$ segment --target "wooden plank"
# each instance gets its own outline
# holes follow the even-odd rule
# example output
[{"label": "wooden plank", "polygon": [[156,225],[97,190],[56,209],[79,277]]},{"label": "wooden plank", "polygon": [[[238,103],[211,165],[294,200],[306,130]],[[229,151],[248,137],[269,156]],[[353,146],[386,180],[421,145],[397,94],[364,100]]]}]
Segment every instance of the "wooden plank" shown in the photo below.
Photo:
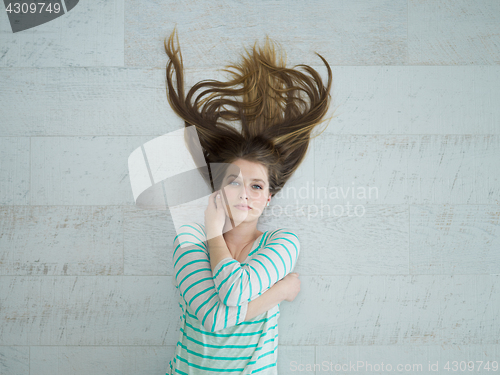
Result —
[{"label": "wooden plank", "polygon": [[423,374],[428,375],[450,371],[473,371],[478,374],[490,374],[498,364],[498,345],[493,344],[475,345],[450,345],[375,345],[359,346],[355,345],[335,346],[316,346],[316,364],[326,364],[326,367],[322,367],[323,371],[338,371],[342,369],[347,372],[378,374],[385,374],[393,372],[403,372]]},{"label": "wooden plank", "polygon": [[417,135],[430,134],[458,134],[469,135],[500,134],[500,106],[494,105],[500,95],[500,67],[496,66],[344,66],[332,68],[333,81],[331,110],[334,116],[325,131],[332,134],[357,134],[361,135],[378,134],[413,134]]},{"label": "wooden plank", "polygon": [[[326,129],[319,139],[326,133],[339,134],[385,135],[390,134],[462,134],[466,135],[500,134],[500,106],[493,105],[500,95],[500,66],[426,67],[332,66],[333,86],[331,90],[332,100],[327,116],[335,116],[319,126],[318,130]],[[0,80],[5,83],[0,88],[0,99],[5,105],[0,108],[0,131],[3,136],[122,135],[160,135],[182,128],[184,122],[172,110],[167,101],[164,69],[130,68],[24,68],[21,75],[16,67],[0,69]],[[230,76],[216,68],[185,70],[186,93],[195,83],[206,79],[227,80]],[[325,67],[313,65],[325,83],[327,75]]]},{"label": "wooden plank", "polygon": [[500,275],[417,275],[323,276],[319,275],[307,276],[299,276],[301,280],[301,291],[292,303],[284,302],[280,305],[280,344],[285,345],[349,346],[354,345],[372,346],[387,345],[497,345],[500,334],[500,325],[497,318],[500,312],[497,301],[500,297]]},{"label": "wooden plank", "polygon": [[30,139],[27,137],[0,137],[0,205],[26,205],[30,204]]},{"label": "wooden plank", "polygon": [[333,65],[401,65],[407,63],[407,1],[366,0],[354,2],[322,1],[314,3],[298,2],[290,3],[284,0],[269,2],[243,2],[225,1],[216,6],[211,2],[202,1],[145,3],[138,1],[127,2],[125,17],[125,66],[164,66],[167,60],[163,42],[177,25],[184,63],[188,67],[221,67],[233,62],[239,52],[244,52],[243,46],[251,47],[255,41],[263,41],[266,33],[284,46],[289,65],[305,63],[319,65],[322,61],[314,54],[314,50],[322,55]]},{"label": "wooden plank", "polygon": [[31,355],[30,368],[35,369],[39,375],[62,375],[69,374],[78,375],[111,373],[116,374],[165,374],[167,370],[170,359],[174,352],[175,346],[170,345],[128,346],[66,346],[30,346]]},{"label": "wooden plank", "polygon": [[466,274],[470,275],[491,274],[500,274],[500,241],[499,237],[500,211],[498,205],[435,205],[417,206],[411,205],[410,210],[410,274]]},{"label": "wooden plank", "polygon": [[496,175],[496,160],[500,147],[500,138],[496,135],[402,135],[386,136],[364,135],[325,135],[316,141],[315,172],[315,190],[321,193],[316,200],[316,204],[320,203],[322,197],[330,197],[323,202],[333,204],[404,204],[498,204],[500,200],[500,187]]},{"label": "wooden plank", "polygon": [[4,83],[0,88],[0,99],[6,104],[0,108],[0,133],[4,136],[57,136],[62,135],[75,136],[122,135],[161,135],[178,129],[184,126],[182,120],[172,111],[167,102],[165,87],[165,73],[163,69],[129,69],[105,67],[101,68],[27,68],[20,70],[16,68],[8,68],[0,69],[0,80]]},{"label": "wooden plank", "polygon": [[180,309],[176,289],[171,285],[171,277],[147,276],[1,276],[0,293],[2,297],[2,308],[0,312],[2,343],[8,345],[96,345],[100,346],[115,345],[131,345],[129,346],[175,344],[179,336],[179,323]]},{"label": "wooden plank", "polygon": [[[300,253],[298,262],[294,271],[302,275],[345,275],[408,274],[408,238],[409,218],[408,207],[401,205],[367,205],[363,207],[364,211],[356,215],[351,206],[351,212],[342,212],[340,207],[331,208],[330,216],[326,207],[321,210],[321,205],[309,205],[303,208],[301,203],[298,210],[289,210],[289,215],[274,216],[269,220],[261,220],[261,230],[270,230],[283,227],[288,228],[296,232],[300,242]],[[319,207],[316,215],[314,206]]]},{"label": "wooden plank", "polygon": [[[278,347],[278,374],[287,374],[301,371],[300,364],[307,363],[313,363],[315,356],[315,346],[286,346],[280,344]],[[309,374],[316,375],[317,373],[315,369],[306,372]]]},{"label": "wooden plank", "polygon": [[132,151],[153,137],[88,137],[36,137],[32,139],[31,163],[32,167],[31,184],[31,203],[37,205],[127,205],[134,204],[134,199],[131,187],[127,160]]},{"label": "wooden plank", "polygon": [[500,21],[500,3],[496,1],[480,0],[472,2],[465,0],[408,0],[408,65],[496,65],[500,64],[500,51],[498,47],[500,43],[499,25]]},{"label": "wooden plank", "polygon": [[44,67],[87,66],[124,66],[124,30],[123,26],[124,18],[124,0],[113,0],[111,1],[80,1],[72,10],[56,19],[33,28],[13,33],[6,12],[0,12],[0,67]]},{"label": "wooden plank", "polygon": [[315,141],[315,181],[316,204],[324,203],[332,205],[385,204],[401,204],[407,202],[408,156],[408,144],[418,136],[396,135],[392,136],[360,135],[340,135],[324,134]]},{"label": "wooden plank", "polygon": [[0,238],[0,246],[2,250],[0,260],[0,275],[31,275],[44,276],[61,275],[65,276],[88,275],[116,275],[123,274],[123,215],[121,207],[107,206],[0,206],[0,220],[2,231]]},{"label": "wooden plank", "polygon": [[498,163],[498,156],[500,152],[500,137],[496,135],[479,135],[475,136],[450,134],[443,136],[426,135],[413,137],[408,147],[408,201],[412,204],[500,204],[500,187],[497,177]]},{"label": "wooden plank", "polygon": [[30,375],[30,347],[26,346],[11,346],[3,345],[3,340],[0,346],[0,365],[2,369],[2,375]]}]

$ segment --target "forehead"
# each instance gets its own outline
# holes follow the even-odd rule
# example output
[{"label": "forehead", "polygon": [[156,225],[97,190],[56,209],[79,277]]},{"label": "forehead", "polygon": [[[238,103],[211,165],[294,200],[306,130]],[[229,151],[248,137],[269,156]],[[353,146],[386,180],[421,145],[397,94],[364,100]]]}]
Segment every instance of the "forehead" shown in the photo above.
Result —
[{"label": "forehead", "polygon": [[242,175],[244,179],[262,179],[263,181],[267,181],[267,171],[265,166],[259,163],[252,162],[244,160],[237,160],[231,164],[225,174],[227,176],[234,174],[237,175]]}]

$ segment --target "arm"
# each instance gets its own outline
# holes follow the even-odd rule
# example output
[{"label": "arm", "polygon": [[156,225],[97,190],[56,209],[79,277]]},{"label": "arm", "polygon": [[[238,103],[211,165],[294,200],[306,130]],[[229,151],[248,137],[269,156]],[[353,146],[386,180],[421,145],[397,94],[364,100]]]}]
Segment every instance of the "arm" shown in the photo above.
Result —
[{"label": "arm", "polygon": [[224,305],[216,292],[206,246],[206,238],[203,229],[200,225],[193,223],[181,227],[182,231],[174,239],[174,249],[173,256],[175,280],[181,296],[194,312],[205,329],[212,332],[236,325],[244,321],[247,312],[248,304],[235,307]]},{"label": "arm", "polygon": [[214,269],[213,275],[216,289],[222,302],[228,306],[240,306],[251,301],[253,297],[260,295],[267,289],[272,287],[275,283],[282,279],[293,270],[297,261],[300,250],[300,244],[298,238],[292,231],[285,229],[280,229],[271,233],[267,240],[266,246],[258,250],[250,262],[241,264],[233,258],[229,259],[225,258],[220,261]]},{"label": "arm", "polygon": [[251,320],[264,312],[269,310],[286,299],[286,290],[284,289],[284,285],[280,283],[275,284],[261,295],[248,303],[247,313],[246,314],[245,321]]},{"label": "arm", "polygon": [[218,263],[224,259],[228,261],[234,259],[231,253],[228,248],[226,243],[221,233],[210,232],[210,230],[207,230],[207,236],[208,240],[207,241],[209,249],[210,255],[210,265],[213,273]]}]

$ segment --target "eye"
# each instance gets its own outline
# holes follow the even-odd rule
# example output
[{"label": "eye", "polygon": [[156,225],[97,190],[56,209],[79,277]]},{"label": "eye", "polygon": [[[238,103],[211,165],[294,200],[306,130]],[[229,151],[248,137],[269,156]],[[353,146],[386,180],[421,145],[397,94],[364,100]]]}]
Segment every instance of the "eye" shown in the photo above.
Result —
[{"label": "eye", "polygon": [[258,188],[262,190],[262,187],[261,186],[256,184],[257,185],[252,185],[255,186],[260,187]]},{"label": "eye", "polygon": [[233,183],[237,184],[239,182],[232,180],[234,181],[230,182],[230,184],[234,184]]}]

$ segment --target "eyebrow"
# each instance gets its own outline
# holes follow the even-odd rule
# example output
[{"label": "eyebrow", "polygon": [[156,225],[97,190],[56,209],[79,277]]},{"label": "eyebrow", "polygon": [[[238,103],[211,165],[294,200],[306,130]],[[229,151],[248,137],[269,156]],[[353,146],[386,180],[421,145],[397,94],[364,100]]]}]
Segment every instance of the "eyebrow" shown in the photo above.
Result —
[{"label": "eyebrow", "polygon": [[[234,174],[231,174],[227,176],[226,179],[230,177],[236,177],[234,178],[240,177]],[[253,178],[252,181],[260,181],[264,184],[266,183],[261,179],[259,179]]]}]

